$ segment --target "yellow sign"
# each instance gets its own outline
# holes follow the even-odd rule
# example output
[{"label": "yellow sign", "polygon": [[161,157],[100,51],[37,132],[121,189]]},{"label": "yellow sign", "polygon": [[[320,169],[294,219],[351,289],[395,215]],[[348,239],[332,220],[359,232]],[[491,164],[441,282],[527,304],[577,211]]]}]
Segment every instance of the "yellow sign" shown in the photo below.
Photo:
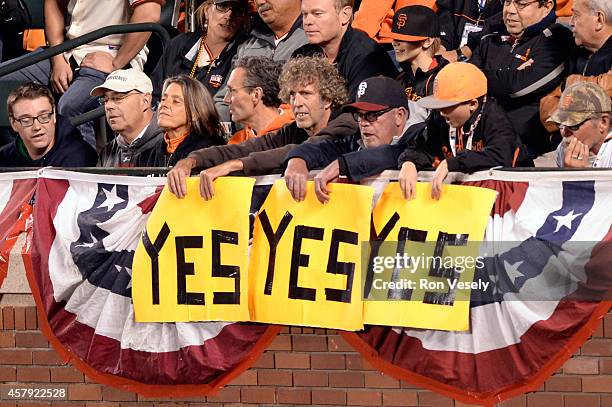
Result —
[{"label": "yellow sign", "polygon": [[248,304],[248,278],[247,273],[249,233],[249,212],[254,179],[233,177],[225,177],[215,180],[215,197],[209,201],[204,201],[199,192],[199,178],[187,178],[187,196],[183,199],[178,199],[165,188],[162,193],[147,223],[143,236],[134,256],[132,278],[132,288],[136,322],[229,321],[244,321],[249,319]]},{"label": "yellow sign", "polygon": [[293,200],[282,179],[274,184],[256,220],[249,269],[251,317],[252,321],[292,325],[314,326],[350,330],[363,328],[363,316],[361,286],[361,245],[369,239],[371,209],[373,190],[369,187],[341,184],[328,184],[332,191],[330,203],[322,204],[316,199],[313,182],[308,182],[306,199],[298,204]]},{"label": "yellow sign", "polygon": [[483,258],[479,256],[479,250],[492,206],[496,198],[496,191],[478,187],[443,185],[442,199],[438,201],[431,198],[431,183],[417,183],[417,200],[407,201],[402,197],[398,182],[387,186],[373,212],[373,221],[376,237],[371,243],[371,250],[364,254],[364,260],[367,264],[364,279],[364,323],[369,324],[448,330],[469,330],[469,304],[471,289],[486,289],[482,284],[473,281],[475,266],[482,267]]}]

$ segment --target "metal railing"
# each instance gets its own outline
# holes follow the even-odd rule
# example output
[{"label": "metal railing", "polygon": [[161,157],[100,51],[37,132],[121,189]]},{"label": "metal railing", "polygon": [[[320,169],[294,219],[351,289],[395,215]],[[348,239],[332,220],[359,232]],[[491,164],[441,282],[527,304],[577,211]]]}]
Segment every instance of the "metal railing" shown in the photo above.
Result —
[{"label": "metal railing", "polygon": [[66,41],[56,46],[48,48],[40,52],[32,53],[4,66],[0,67],[0,79],[4,76],[19,70],[25,67],[68,51],[82,45],[87,44],[99,39],[110,35],[149,31],[156,34],[160,37],[164,49],[170,37],[166,30],[162,25],[155,23],[137,23],[133,24],[114,25],[102,28],[83,35],[71,40]]},{"label": "metal railing", "polygon": [[[165,28],[161,25],[156,23],[137,23],[132,24],[114,25],[102,28],[64,42],[56,46],[44,50],[40,52],[35,52],[25,56],[13,62],[0,67],[0,80],[4,76],[41,61],[63,53],[82,45],[87,44],[99,39],[110,35],[149,31],[158,35],[162,43],[164,49],[171,38]],[[71,123],[76,126],[104,116],[104,106],[100,107],[71,118]]]}]

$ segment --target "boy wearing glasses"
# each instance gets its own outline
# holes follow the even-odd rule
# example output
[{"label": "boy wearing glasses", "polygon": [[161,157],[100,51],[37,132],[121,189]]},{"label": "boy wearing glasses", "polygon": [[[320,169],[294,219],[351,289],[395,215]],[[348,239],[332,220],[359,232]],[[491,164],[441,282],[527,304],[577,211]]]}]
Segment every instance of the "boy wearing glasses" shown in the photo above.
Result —
[{"label": "boy wearing glasses", "polygon": [[566,71],[568,59],[572,44],[571,32],[561,24],[557,24],[553,0],[503,0],[502,23],[491,25],[490,34],[484,35],[469,62],[479,67],[487,77],[489,86],[488,93],[496,98],[509,116],[511,125],[527,147],[532,159],[552,150],[557,146],[539,120],[539,101],[562,82]]},{"label": "boy wearing glasses", "polygon": [[10,124],[12,128],[19,136],[13,142],[0,149],[0,167],[44,167],[48,166],[63,167],[84,167],[95,166],[97,155],[94,149],[84,141],[80,132],[72,125],[68,119],[56,114],[54,100],[49,89],[42,85],[28,81],[15,89],[8,96],[7,102]]},{"label": "boy wearing glasses", "polygon": [[366,79],[358,85],[356,102],[343,107],[344,112],[352,113],[359,126],[359,131],[347,137],[315,143],[302,144],[290,152],[285,159],[286,168],[285,179],[288,188],[296,201],[302,201],[305,197],[308,170],[326,168],[314,178],[317,198],[324,203],[329,200],[329,192],[326,187],[327,183],[335,180],[341,175],[355,181],[396,167],[398,156],[405,149],[406,143],[424,127],[424,123],[414,125],[408,128],[408,120],[409,116],[408,103],[403,86],[398,82],[388,77],[379,76]]}]

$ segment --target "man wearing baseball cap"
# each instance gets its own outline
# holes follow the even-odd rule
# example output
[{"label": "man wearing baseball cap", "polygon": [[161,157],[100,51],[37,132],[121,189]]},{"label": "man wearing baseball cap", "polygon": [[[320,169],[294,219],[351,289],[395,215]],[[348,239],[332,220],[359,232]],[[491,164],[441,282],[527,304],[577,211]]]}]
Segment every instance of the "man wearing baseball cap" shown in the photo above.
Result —
[{"label": "man wearing baseball cap", "polygon": [[554,0],[504,0],[500,22],[496,17],[488,20],[487,25],[488,34],[482,36],[469,61],[481,69],[489,80],[489,95],[496,97],[507,114],[514,129],[527,147],[532,158],[554,150],[556,146],[541,122],[539,116],[540,100],[563,82],[572,44],[571,32],[564,26],[556,21]]},{"label": "man wearing baseball cap", "polygon": [[153,88],[151,81],[147,75],[141,71],[135,69],[115,70],[108,76],[103,84],[92,89],[91,96],[99,98],[100,103],[104,105],[107,122],[116,135],[101,151],[98,163],[98,167],[133,167],[139,153],[151,147],[162,136],[163,131],[158,125],[151,108],[152,92]]},{"label": "man wearing baseball cap", "polygon": [[436,77],[433,95],[421,99],[418,103],[423,107],[437,110],[430,115],[425,132],[410,143],[398,160],[401,167],[399,178],[401,188],[407,200],[414,198],[418,170],[435,168],[432,184],[432,198],[440,199],[441,186],[449,171],[456,171],[468,173],[498,166],[511,167],[518,163],[524,166],[533,166],[531,160],[527,158],[518,137],[503,110],[494,99],[487,97],[487,78],[475,65],[456,61],[445,66]]},{"label": "man wearing baseball cap", "polygon": [[408,130],[407,121],[409,115],[408,104],[402,85],[395,80],[380,75],[363,80],[358,86],[356,102],[343,106],[343,112],[352,113],[359,126],[359,131],[347,137],[315,143],[305,143],[292,150],[285,159],[286,170],[285,177],[289,190],[297,201],[302,201],[305,197],[307,175],[309,170],[324,168],[315,178],[315,189],[318,199],[324,203],[330,199],[327,184],[342,175],[354,181],[379,173],[384,170],[396,167],[398,158],[404,149],[408,140],[422,130],[425,124],[412,126]]},{"label": "man wearing baseball cap", "polygon": [[436,54],[440,48],[440,25],[438,16],[431,8],[420,5],[401,8],[394,15],[391,31],[383,35],[393,39],[392,44],[395,51],[395,58],[404,71],[398,78],[404,86],[406,95],[409,100],[409,106],[410,112],[409,125],[425,121],[429,114],[429,110],[417,105],[417,101],[421,98],[432,94],[435,76],[449,62]]},{"label": "man wearing baseball cap", "polygon": [[612,133],[610,125],[611,101],[606,91],[596,84],[587,82],[578,82],[566,88],[562,94],[558,108],[549,120],[559,125],[563,140],[559,145],[556,152],[557,167],[578,168],[594,167],[607,168],[612,168],[612,143],[608,142],[612,139]]}]

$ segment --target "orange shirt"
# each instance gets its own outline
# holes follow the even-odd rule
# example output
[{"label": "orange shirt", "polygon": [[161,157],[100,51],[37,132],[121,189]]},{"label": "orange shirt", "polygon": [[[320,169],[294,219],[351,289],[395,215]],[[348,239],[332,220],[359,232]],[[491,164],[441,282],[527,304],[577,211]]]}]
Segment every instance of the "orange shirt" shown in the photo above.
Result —
[{"label": "orange shirt", "polygon": [[572,10],[573,0],[557,0],[556,13],[558,17],[570,17],[572,14]]},{"label": "orange shirt", "polygon": [[288,105],[284,104],[279,107],[281,114],[257,134],[250,127],[246,127],[240,130],[233,135],[228,142],[228,144],[239,144],[245,141],[279,129],[286,124],[294,121],[294,117]]}]

